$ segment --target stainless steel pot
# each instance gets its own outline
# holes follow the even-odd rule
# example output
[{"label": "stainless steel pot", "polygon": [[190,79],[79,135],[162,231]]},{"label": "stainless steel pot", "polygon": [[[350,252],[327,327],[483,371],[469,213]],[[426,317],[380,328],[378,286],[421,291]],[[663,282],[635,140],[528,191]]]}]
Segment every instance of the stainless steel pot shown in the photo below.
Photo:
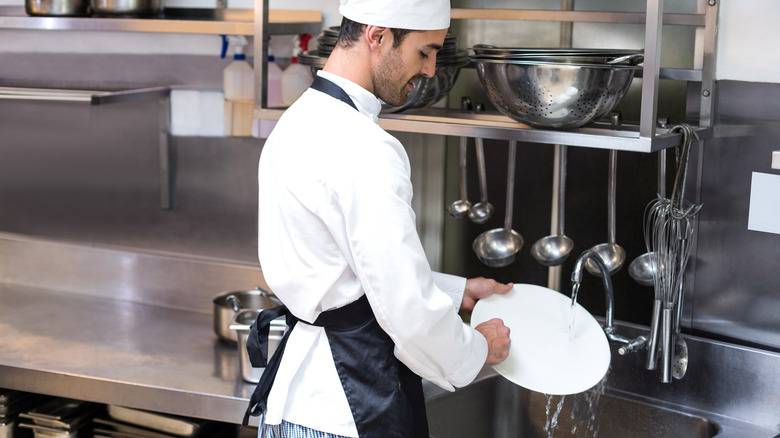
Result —
[{"label": "stainless steel pot", "polygon": [[250,309],[259,310],[276,307],[279,303],[278,299],[270,292],[258,287],[254,290],[242,291],[232,291],[223,293],[217,296],[213,300],[213,330],[220,340],[233,344],[237,343],[237,338],[236,331],[229,328],[239,310]]},{"label": "stainless steel pot", "polygon": [[25,0],[25,9],[27,14],[33,16],[84,16],[88,15],[89,0]]},{"label": "stainless steel pot", "polygon": [[162,11],[163,4],[162,0],[90,0],[90,6],[93,14],[100,16],[110,16],[145,17],[157,15]]}]

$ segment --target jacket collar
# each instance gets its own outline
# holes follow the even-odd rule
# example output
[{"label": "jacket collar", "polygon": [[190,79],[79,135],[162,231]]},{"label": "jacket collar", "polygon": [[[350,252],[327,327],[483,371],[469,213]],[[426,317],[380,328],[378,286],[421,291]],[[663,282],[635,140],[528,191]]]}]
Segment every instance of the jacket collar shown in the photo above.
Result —
[{"label": "jacket collar", "polygon": [[317,74],[341,87],[353,101],[357,107],[358,111],[368,117],[376,123],[378,123],[378,116],[382,108],[381,101],[372,93],[355,83],[349,80],[329,72],[320,70]]}]

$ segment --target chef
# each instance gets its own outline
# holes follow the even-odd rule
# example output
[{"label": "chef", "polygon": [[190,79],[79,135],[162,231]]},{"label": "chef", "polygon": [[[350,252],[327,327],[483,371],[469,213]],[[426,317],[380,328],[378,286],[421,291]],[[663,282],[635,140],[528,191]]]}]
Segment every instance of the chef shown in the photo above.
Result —
[{"label": "chef", "polygon": [[[450,22],[450,0],[341,0],[340,13],[344,16],[339,39],[323,70],[319,72],[312,86],[283,115],[264,145],[259,164],[259,260],[267,283],[285,306],[264,312],[253,327],[249,350],[255,364],[266,367],[246,415],[262,415],[260,434],[269,437],[428,437],[421,377],[449,391],[470,384],[484,365],[500,363],[508,356],[509,330],[498,318],[471,328],[458,316],[458,309],[469,312],[480,298],[508,292],[513,286],[482,278],[469,279],[432,272],[415,228],[409,160],[400,142],[377,125],[382,101],[399,107],[420,77],[434,75],[436,54],[442,46]],[[265,364],[267,326],[272,318],[285,314],[290,329],[272,358]]]}]

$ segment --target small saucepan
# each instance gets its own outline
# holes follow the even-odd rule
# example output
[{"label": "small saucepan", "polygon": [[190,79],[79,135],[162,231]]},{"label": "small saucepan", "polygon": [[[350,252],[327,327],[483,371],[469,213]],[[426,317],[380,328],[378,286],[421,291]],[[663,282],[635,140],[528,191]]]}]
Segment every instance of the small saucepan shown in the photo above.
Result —
[{"label": "small saucepan", "polygon": [[223,293],[217,296],[213,300],[213,330],[220,340],[234,345],[237,341],[237,336],[236,331],[229,328],[235,316],[240,310],[249,309],[261,310],[275,307],[280,304],[279,300],[270,292],[257,286],[254,290],[242,291],[232,291]]}]

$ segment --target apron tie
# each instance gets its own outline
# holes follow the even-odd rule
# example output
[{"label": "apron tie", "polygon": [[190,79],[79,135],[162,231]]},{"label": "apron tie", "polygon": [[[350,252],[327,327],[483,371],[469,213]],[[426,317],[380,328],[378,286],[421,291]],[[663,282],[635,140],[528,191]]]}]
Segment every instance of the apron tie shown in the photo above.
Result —
[{"label": "apron tie", "polygon": [[[249,406],[244,416],[242,425],[247,426],[250,416],[258,416],[265,413],[267,406],[267,399],[276,376],[289,335],[299,320],[283,304],[274,308],[261,311],[256,320],[251,326],[246,346],[250,361],[253,367],[265,369],[255,390],[251,396]],[[372,320],[373,316],[367,298],[364,294],[357,300],[342,307],[321,313],[312,325],[342,331],[358,328]],[[270,360],[267,360],[268,354],[268,339],[271,322],[285,315],[288,329],[283,336]]]}]

